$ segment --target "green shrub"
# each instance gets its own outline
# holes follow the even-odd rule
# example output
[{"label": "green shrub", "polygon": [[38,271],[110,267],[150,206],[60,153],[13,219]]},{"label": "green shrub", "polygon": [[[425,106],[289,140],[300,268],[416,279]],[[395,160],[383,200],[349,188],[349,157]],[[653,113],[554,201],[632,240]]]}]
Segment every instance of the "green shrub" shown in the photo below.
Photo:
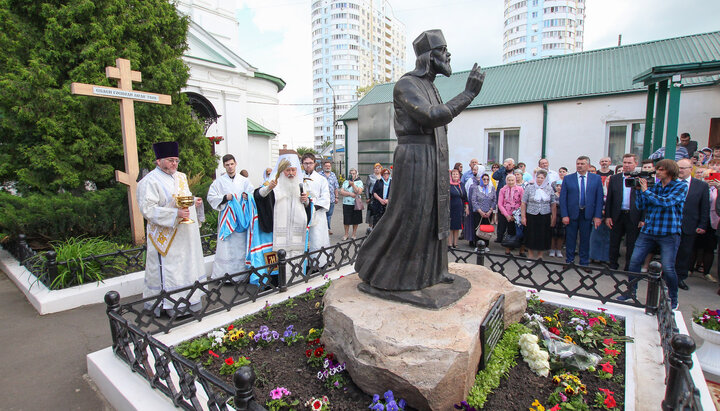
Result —
[{"label": "green shrub", "polygon": [[85,236],[95,237],[104,236],[120,242],[129,242],[129,218],[126,187],[119,184],[111,188],[101,190],[84,192],[79,195],[64,193],[52,195],[32,194],[21,197],[0,191],[0,232],[14,237],[23,232],[30,238],[39,238],[48,241],[61,241],[72,237]]},{"label": "green shrub", "polygon": [[70,238],[64,241],[58,241],[52,242],[53,249],[57,254],[56,261],[65,263],[57,266],[57,275],[47,287],[51,289],[60,289],[89,282],[103,281],[107,273],[113,271],[119,271],[123,269],[117,257],[105,257],[100,261],[93,259],[83,260],[88,257],[112,253],[119,249],[117,245],[102,238]]}]

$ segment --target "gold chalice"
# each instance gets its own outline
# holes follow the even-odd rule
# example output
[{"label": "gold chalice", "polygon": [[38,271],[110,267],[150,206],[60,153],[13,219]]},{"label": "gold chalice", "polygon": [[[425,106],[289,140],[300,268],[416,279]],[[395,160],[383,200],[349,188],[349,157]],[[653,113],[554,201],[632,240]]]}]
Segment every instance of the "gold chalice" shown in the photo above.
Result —
[{"label": "gold chalice", "polygon": [[[180,208],[186,209],[194,204],[194,198],[191,194],[190,196],[175,196],[176,204]],[[195,221],[186,217],[181,220],[179,224],[191,224]]]}]

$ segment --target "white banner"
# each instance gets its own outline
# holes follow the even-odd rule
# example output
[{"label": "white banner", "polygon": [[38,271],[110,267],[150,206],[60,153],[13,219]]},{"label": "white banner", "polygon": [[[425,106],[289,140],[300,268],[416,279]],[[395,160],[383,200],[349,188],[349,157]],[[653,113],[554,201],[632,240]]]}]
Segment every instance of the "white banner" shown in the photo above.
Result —
[{"label": "white banner", "polygon": [[159,97],[156,95],[133,91],[128,91],[111,88],[106,88],[93,86],[93,92],[94,94],[107,96],[119,98],[127,98],[137,100],[141,100],[157,102],[159,101]]}]

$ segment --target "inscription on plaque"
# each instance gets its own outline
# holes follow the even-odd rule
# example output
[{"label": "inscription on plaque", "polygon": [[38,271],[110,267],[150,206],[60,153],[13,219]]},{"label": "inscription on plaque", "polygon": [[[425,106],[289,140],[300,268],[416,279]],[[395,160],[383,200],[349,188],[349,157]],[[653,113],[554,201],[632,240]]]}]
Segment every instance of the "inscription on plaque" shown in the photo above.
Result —
[{"label": "inscription on plaque", "polygon": [[504,294],[500,296],[488,313],[480,326],[480,336],[482,353],[479,370],[485,369],[492,355],[493,350],[500,339],[504,330]]}]

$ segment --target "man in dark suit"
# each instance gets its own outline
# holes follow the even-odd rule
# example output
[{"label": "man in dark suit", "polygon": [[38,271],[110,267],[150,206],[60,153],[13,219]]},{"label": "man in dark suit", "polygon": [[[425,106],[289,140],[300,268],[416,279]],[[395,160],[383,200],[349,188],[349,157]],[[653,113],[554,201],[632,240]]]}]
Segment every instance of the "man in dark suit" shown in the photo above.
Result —
[{"label": "man in dark suit", "polygon": [[603,190],[601,176],[588,172],[590,160],[587,156],[579,156],[576,161],[576,173],[569,174],[563,180],[560,196],[560,206],[562,222],[566,227],[566,263],[574,262],[577,236],[580,232],[580,243],[579,247],[580,265],[587,266],[589,262],[589,248],[590,236],[593,225],[596,229],[601,223],[603,207]]},{"label": "man in dark suit", "polygon": [[636,154],[624,154],[622,161],[623,173],[611,176],[608,185],[608,190],[605,202],[605,223],[611,229],[610,236],[609,267],[613,269],[619,269],[618,263],[621,239],[625,235],[626,251],[626,259],[623,270],[627,271],[634,247],[635,241],[639,232],[639,225],[641,218],[641,213],[637,208],[635,202],[636,190],[632,187],[626,187],[625,182],[629,174],[636,169],[638,163]]},{"label": "man in dark suit", "polygon": [[678,175],[678,181],[688,185],[688,193],[683,207],[682,228],[680,243],[676,258],[675,268],[678,279],[678,287],[684,290],[688,290],[689,288],[684,280],[688,278],[688,271],[689,271],[695,238],[697,234],[704,234],[710,223],[709,218],[709,187],[707,183],[691,176],[692,168],[692,162],[688,159],[683,159],[677,162],[679,170]]}]

